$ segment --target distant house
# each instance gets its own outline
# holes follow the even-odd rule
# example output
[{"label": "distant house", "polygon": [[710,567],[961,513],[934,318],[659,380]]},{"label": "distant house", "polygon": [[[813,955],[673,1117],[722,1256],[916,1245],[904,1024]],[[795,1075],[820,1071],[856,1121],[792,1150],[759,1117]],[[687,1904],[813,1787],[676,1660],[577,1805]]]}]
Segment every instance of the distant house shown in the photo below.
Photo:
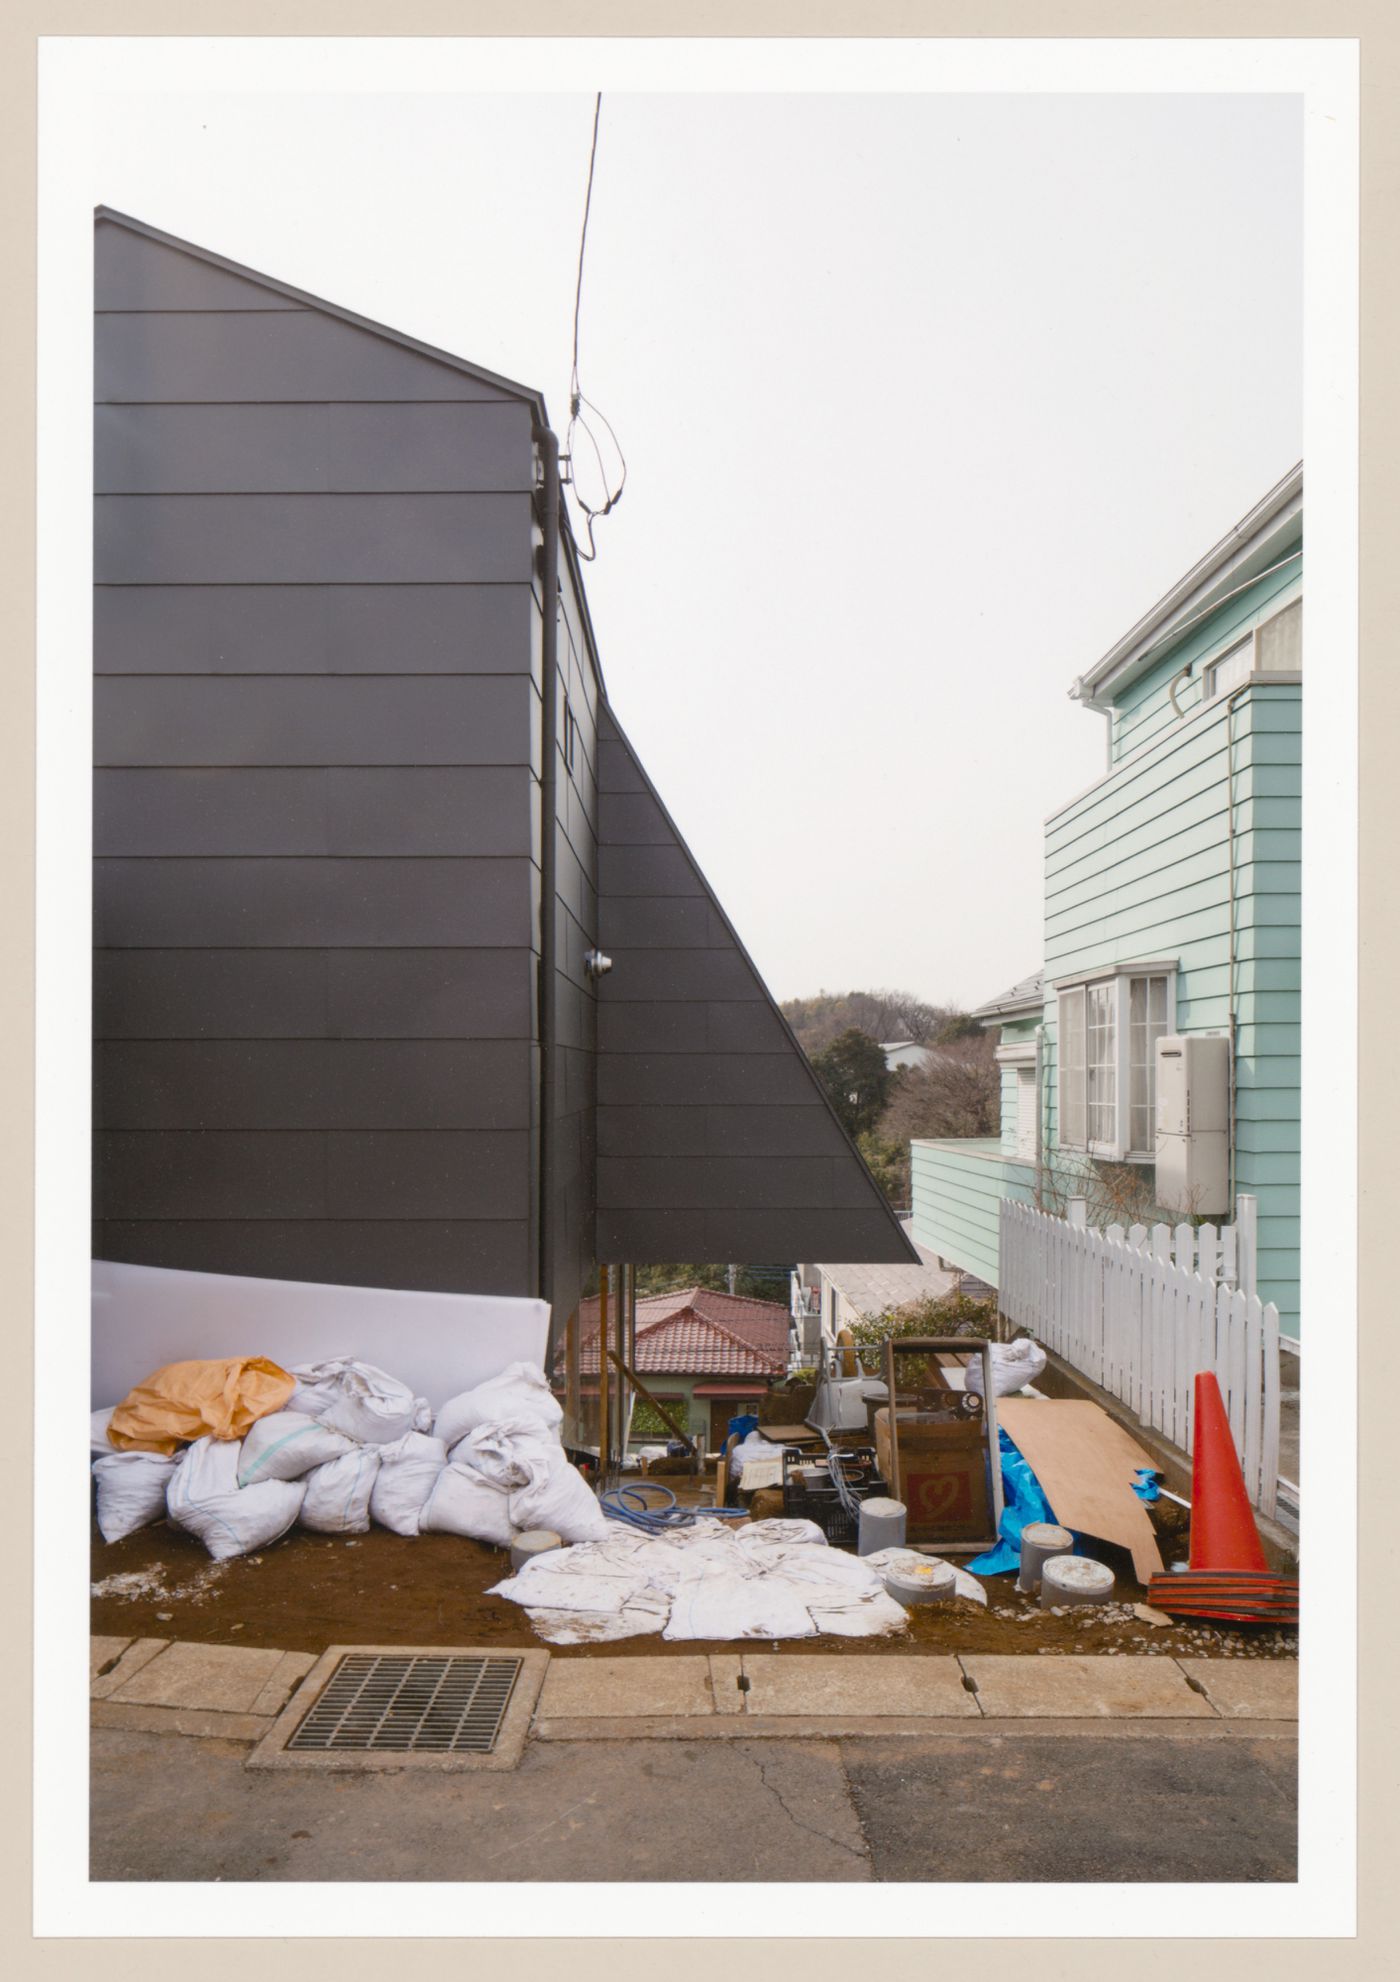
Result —
[{"label": "distant house", "polygon": [[887,1068],[891,1071],[898,1071],[907,1068],[926,1068],[932,1057],[930,1047],[912,1041],[881,1043],[881,1050],[884,1054]]},{"label": "distant house", "polygon": [[[1009,1197],[1055,1212],[1082,1195],[1092,1224],[1201,1212],[1223,1223],[1245,1193],[1257,1203],[1256,1291],[1277,1306],[1285,1338],[1298,1332],[1301,739],[1303,499],[1301,466],[1284,479],[1070,690],[1073,697],[1106,718],[1108,763],[1102,778],[1054,811],[1045,825],[1044,970],[983,1005],[974,1016],[1000,1032],[1002,1134],[987,1140],[923,1140],[912,1144],[913,1236],[922,1247],[998,1285],[999,1203]],[[1217,1204],[1160,1203],[1156,1043],[1167,1035],[1209,1035],[1225,1042],[1227,1183]]]},{"label": "distant house", "polygon": [[[763,1393],[787,1374],[791,1320],[783,1304],[692,1287],[636,1299],[636,1372],[651,1393],[690,1434],[704,1436],[709,1450],[721,1449],[730,1418],[756,1410]],[[599,1301],[592,1297],[579,1310],[579,1369],[585,1397],[597,1394],[599,1374]],[[632,1443],[671,1436],[663,1422],[639,1396],[634,1411]],[[556,1380],[563,1386],[563,1355],[556,1360]]]},{"label": "distant house", "polygon": [[869,1266],[861,1263],[802,1263],[794,1269],[791,1284],[792,1324],[803,1363],[816,1364],[824,1349],[830,1348],[840,1330],[864,1320],[923,1300],[936,1300],[959,1291],[960,1274],[915,1241],[918,1262]]}]

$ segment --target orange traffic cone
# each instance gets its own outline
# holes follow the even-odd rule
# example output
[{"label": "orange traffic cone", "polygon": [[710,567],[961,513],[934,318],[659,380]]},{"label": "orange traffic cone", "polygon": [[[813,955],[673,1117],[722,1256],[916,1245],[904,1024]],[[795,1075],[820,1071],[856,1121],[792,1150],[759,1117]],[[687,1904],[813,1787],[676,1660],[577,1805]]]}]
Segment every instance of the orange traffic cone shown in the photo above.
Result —
[{"label": "orange traffic cone", "polygon": [[1192,1498],[1189,1569],[1267,1572],[1269,1566],[1260,1541],[1216,1376],[1209,1371],[1196,1373],[1194,1386],[1195,1436],[1192,1470]]},{"label": "orange traffic cone", "polygon": [[1150,1603],[1174,1616],[1292,1625],[1297,1623],[1297,1582],[1271,1574],[1261,1543],[1216,1377],[1209,1371],[1195,1376],[1195,1426],[1189,1568],[1184,1572],[1152,1575],[1148,1586]]}]

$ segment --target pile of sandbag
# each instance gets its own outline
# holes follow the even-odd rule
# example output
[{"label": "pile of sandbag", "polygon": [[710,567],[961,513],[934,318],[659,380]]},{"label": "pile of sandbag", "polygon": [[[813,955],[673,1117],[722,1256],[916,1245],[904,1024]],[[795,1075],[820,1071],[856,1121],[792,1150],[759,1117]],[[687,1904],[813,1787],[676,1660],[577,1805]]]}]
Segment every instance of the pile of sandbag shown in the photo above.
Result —
[{"label": "pile of sandbag", "polygon": [[559,1440],[561,1410],[541,1370],[523,1362],[445,1404],[434,1427],[428,1403],[382,1370],[347,1357],[286,1372],[258,1357],[221,1364],[172,1365],[150,1377],[114,1410],[93,1414],[92,1439],[99,1530],[110,1543],[165,1515],[201,1539],[217,1560],[245,1554],[273,1543],[295,1523],[332,1536],[365,1533],[373,1522],[404,1535],[444,1531],[503,1546],[520,1530],[549,1526],[566,1542],[599,1538],[608,1528],[592,1492],[567,1459]]}]

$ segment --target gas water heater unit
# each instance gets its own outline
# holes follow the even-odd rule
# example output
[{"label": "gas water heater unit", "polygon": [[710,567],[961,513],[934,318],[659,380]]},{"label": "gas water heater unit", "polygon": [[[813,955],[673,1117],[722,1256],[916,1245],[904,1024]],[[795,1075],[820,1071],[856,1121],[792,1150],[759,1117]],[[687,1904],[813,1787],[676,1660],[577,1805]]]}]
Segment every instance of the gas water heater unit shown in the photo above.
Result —
[{"label": "gas water heater unit", "polygon": [[1229,1134],[1230,1042],[1224,1035],[1168,1035],[1158,1039],[1156,1051],[1156,1200],[1164,1210],[1207,1216],[1229,1211]]}]

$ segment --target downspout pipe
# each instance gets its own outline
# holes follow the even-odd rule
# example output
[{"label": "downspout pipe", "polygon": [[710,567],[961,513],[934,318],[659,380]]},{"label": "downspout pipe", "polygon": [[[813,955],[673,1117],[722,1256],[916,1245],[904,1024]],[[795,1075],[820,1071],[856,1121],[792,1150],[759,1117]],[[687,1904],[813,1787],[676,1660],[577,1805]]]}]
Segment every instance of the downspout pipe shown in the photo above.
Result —
[{"label": "downspout pipe", "polygon": [[542,601],[541,828],[538,1035],[540,1055],[538,1297],[553,1303],[554,1278],[556,1112],[559,1070],[557,1048],[557,971],[558,651],[560,524],[559,438],[545,425],[536,426],[533,436],[540,452],[543,541],[540,556]]}]

